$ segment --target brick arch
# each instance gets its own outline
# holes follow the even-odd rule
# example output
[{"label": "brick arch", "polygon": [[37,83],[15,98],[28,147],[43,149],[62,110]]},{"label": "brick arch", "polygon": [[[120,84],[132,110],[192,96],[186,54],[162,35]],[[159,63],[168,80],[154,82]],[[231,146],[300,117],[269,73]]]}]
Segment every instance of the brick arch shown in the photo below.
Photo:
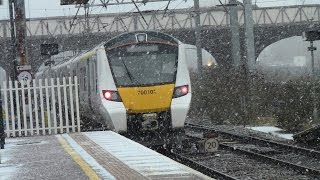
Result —
[{"label": "brick arch", "polygon": [[[115,32],[113,33],[98,33],[88,34],[66,35],[60,35],[55,37],[43,36],[35,36],[27,39],[27,46],[29,62],[36,71],[47,57],[40,56],[40,44],[45,43],[58,43],[63,51],[74,50],[78,48],[83,49],[88,49],[119,34],[119,32]],[[229,28],[223,27],[204,27],[202,31],[202,44],[205,49],[212,53],[221,67],[228,67],[232,66],[232,58],[231,49],[232,45],[231,40],[231,32]],[[273,25],[263,25],[255,26],[254,29],[255,37],[256,57],[269,45],[282,39],[294,36],[300,36],[304,30],[305,32],[310,25],[307,23],[301,23],[299,24]],[[8,62],[10,49],[10,38],[0,38],[0,65],[8,72],[12,66],[12,63]],[[180,29],[178,30],[172,30],[162,31],[175,37],[185,43],[195,44],[194,29]],[[245,53],[244,32],[241,26],[240,31],[241,55],[244,60]],[[318,21],[315,26],[320,27],[320,23]]]},{"label": "brick arch", "polygon": [[256,57],[260,57],[259,56],[264,49],[270,45],[279,41],[283,39],[289,38],[295,36],[301,36],[303,32],[307,30],[310,25],[308,24],[299,24],[295,25],[287,24],[289,25],[285,25],[277,26],[276,28],[271,26],[269,27],[255,27],[255,35]]}]

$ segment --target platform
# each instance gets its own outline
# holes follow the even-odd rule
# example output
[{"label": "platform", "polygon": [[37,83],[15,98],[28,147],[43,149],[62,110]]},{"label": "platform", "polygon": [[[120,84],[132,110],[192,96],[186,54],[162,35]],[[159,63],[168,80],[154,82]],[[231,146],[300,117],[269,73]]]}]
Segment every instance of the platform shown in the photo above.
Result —
[{"label": "platform", "polygon": [[49,136],[42,136],[6,139],[5,149],[0,151],[1,155],[0,174],[0,180],[23,179],[119,179],[158,179],[212,179],[200,173],[158,153],[120,135],[111,131],[96,132],[87,132]]}]

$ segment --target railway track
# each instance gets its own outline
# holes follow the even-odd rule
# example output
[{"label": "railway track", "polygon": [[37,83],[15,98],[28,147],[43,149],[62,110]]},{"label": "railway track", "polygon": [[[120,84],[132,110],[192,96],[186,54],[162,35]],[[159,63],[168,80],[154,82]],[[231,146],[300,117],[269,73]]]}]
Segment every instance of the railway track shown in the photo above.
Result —
[{"label": "railway track", "polygon": [[281,165],[282,167],[289,168],[294,171],[302,175],[306,175],[312,179],[315,178],[320,177],[320,152],[312,149],[309,149],[269,140],[256,137],[238,134],[231,132],[224,131],[210,127],[202,126],[188,123],[186,127],[194,130],[203,131],[201,132],[213,131],[219,135],[220,140],[219,144],[220,150],[223,150],[233,152],[239,155],[244,155],[255,160],[269,164],[272,164],[276,166]]},{"label": "railway track", "polygon": [[229,175],[228,174],[213,168],[211,168],[191,158],[180,153],[170,151],[165,153],[166,155],[167,156],[173,159],[194,169],[213,178],[227,180],[238,180],[237,178]]}]

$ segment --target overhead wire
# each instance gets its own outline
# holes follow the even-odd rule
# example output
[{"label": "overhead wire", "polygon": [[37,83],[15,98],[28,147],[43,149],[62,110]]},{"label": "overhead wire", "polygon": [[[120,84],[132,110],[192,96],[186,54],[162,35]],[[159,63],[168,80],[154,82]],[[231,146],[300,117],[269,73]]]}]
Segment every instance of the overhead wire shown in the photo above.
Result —
[{"label": "overhead wire", "polygon": [[288,1],[286,0],[268,0],[266,1],[260,1],[256,3],[259,4],[260,4],[274,2],[279,2]]},{"label": "overhead wire", "polygon": [[[135,11],[133,10],[136,10],[136,7],[132,9],[126,14],[128,14],[127,17],[123,16],[125,17],[117,16],[117,19],[118,17],[124,27],[126,28],[126,32],[127,31],[129,30],[127,26],[125,24],[123,20],[124,19],[131,17],[131,13]],[[138,7],[142,6],[143,4],[142,2],[141,5],[140,3]]]},{"label": "overhead wire", "polygon": [[[121,22],[122,24],[126,29],[128,32],[128,28],[125,24],[123,20],[124,19],[131,17],[132,12],[137,9],[135,8],[133,8],[133,9],[129,11],[121,17],[121,15],[116,16],[115,19],[118,18]],[[105,6],[102,7],[100,11],[101,12],[104,7],[107,11],[107,3],[110,3],[109,2],[109,0],[108,0],[106,4],[105,2],[102,3],[105,3]],[[102,28],[105,28],[111,25],[112,24],[108,24],[108,22],[106,26],[105,24]],[[144,4],[142,4],[142,3],[137,6],[139,7]],[[98,32],[100,32],[100,28],[98,28]],[[103,1],[101,0],[99,1],[101,2]]]},{"label": "overhead wire", "polygon": [[219,2],[224,9],[227,14],[228,14],[228,10],[225,5],[220,1],[222,0],[219,0]]},{"label": "overhead wire", "polygon": [[[176,5],[173,9],[169,10],[169,9],[163,14],[162,18],[163,20],[164,16],[165,18],[168,13],[168,11],[173,11],[184,2],[186,2],[186,0],[181,0],[179,4]],[[189,9],[191,9],[190,7]],[[162,8],[161,7],[161,9],[162,9]]]},{"label": "overhead wire", "polygon": [[[180,0],[182,1],[178,4],[172,9],[169,11],[173,11],[176,10],[178,6],[179,6],[184,2],[186,2],[186,0]],[[189,17],[186,18],[175,22],[174,21],[172,25],[175,25],[176,24],[187,20],[191,18]],[[190,7],[189,10],[192,10],[193,8],[194,7]],[[159,25],[155,27],[155,29],[159,27]],[[164,19],[164,16],[163,17]]]},{"label": "overhead wire", "polygon": [[[136,8],[133,8],[133,9],[125,14],[125,15],[122,16],[120,15],[116,17],[121,17],[120,20],[126,19],[131,17],[132,14]],[[163,9],[165,6],[160,7],[158,10],[155,11],[157,12]],[[109,25],[105,26],[104,27],[104,28],[111,25],[110,23]],[[139,7],[144,4],[140,3],[142,4],[138,5]]]},{"label": "overhead wire", "polygon": [[74,22],[77,18],[79,11],[81,7],[81,5],[80,5],[77,10],[76,14],[73,19],[72,23],[70,25],[70,29],[68,31],[69,33],[72,28],[74,24]]},{"label": "overhead wire", "polygon": [[[114,18],[116,19],[117,17],[119,21],[120,19],[121,23],[126,27],[127,31],[128,29],[125,24],[123,20],[131,17],[133,12],[136,10],[136,7],[134,8],[126,13],[127,14],[121,15],[119,15]],[[104,28],[109,26],[112,24],[108,24],[108,25],[102,27]],[[142,3],[138,5],[137,6],[139,7],[143,5],[143,3]],[[100,29],[99,30],[100,32]]]},{"label": "overhead wire", "polygon": [[[128,18],[132,17],[132,12],[133,14],[136,9],[136,7],[134,7],[134,8],[127,12],[127,13],[116,16],[114,19],[118,19],[122,24],[124,27],[126,31],[128,31],[128,27],[125,24],[123,20]],[[100,29],[104,29],[112,25],[114,22],[112,23],[103,23],[101,24],[106,24],[101,27],[99,27],[96,29],[92,29],[92,31],[94,30],[98,30],[99,33],[102,30]],[[178,8],[185,0],[180,0],[182,1],[173,8],[174,9],[167,10],[167,12],[168,14],[168,11],[172,11]],[[164,9],[167,5],[167,4],[165,5],[160,7],[159,9],[155,10],[155,12],[162,11],[163,11],[163,7]],[[189,17],[180,21],[177,21],[179,22],[186,21],[184,20],[189,19]],[[143,5],[143,3],[141,3],[137,5],[139,7]],[[100,11],[100,13],[102,9],[105,8],[107,9],[107,7],[102,7]],[[102,0],[100,0],[101,3]],[[177,24],[177,22],[176,23],[173,24]],[[149,24],[147,23],[146,23],[147,25]],[[191,9],[193,8],[188,8]],[[158,25],[157,27],[159,27]]]},{"label": "overhead wire", "polygon": [[171,0],[169,0],[167,6],[165,7],[163,17],[165,16],[169,7]]},{"label": "overhead wire", "polygon": [[141,12],[139,8],[135,2],[136,1],[132,0],[133,5],[134,4],[140,15],[146,24],[147,26],[148,24],[144,16]]},{"label": "overhead wire", "polygon": [[[94,9],[94,7],[92,7],[90,13],[91,14]],[[91,4],[92,6],[95,2],[95,0],[93,0]]]},{"label": "overhead wire", "polygon": [[[129,30],[127,26],[125,24],[123,20],[125,18],[119,18],[119,20],[120,20],[122,24],[128,32],[128,30]],[[105,5],[101,8],[100,13],[102,9],[105,8],[107,11],[107,4],[108,2],[109,4],[109,0],[107,2],[107,3],[106,3],[101,0],[99,1]],[[133,12],[136,8],[134,8],[127,13],[129,13]],[[107,26],[103,26],[103,28],[107,27],[108,25]],[[119,16],[114,17],[117,18],[121,16]],[[138,5],[140,6],[143,4]],[[100,29],[97,30],[100,31]],[[130,17],[129,15],[128,17]]]},{"label": "overhead wire", "polygon": [[110,0],[107,0],[107,2],[104,0],[100,0],[100,1],[103,5],[103,7],[107,8],[107,4],[108,5]]}]

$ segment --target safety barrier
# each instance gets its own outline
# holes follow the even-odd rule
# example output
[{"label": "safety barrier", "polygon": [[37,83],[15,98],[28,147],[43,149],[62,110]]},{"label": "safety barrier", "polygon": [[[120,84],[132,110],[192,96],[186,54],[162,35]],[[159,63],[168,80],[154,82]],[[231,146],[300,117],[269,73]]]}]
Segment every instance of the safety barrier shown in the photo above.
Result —
[{"label": "safety barrier", "polygon": [[3,82],[3,86],[1,90],[3,96],[5,132],[7,137],[26,136],[40,135],[64,133],[75,132],[80,132],[79,98],[78,97],[78,81],[76,75],[75,77],[63,78],[39,79],[34,79],[31,81],[24,81],[20,82],[16,81]]}]

